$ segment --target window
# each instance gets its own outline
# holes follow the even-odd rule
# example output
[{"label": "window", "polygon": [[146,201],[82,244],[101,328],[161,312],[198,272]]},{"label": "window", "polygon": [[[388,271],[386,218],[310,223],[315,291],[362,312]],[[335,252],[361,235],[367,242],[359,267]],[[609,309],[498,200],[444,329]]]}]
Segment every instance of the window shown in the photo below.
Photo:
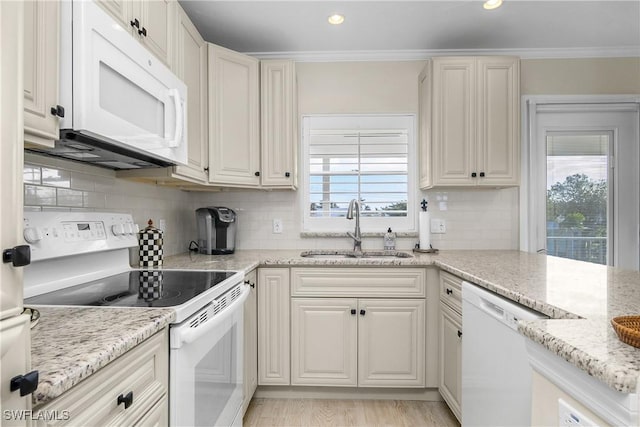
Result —
[{"label": "window", "polygon": [[414,137],[415,117],[406,115],[373,116],[308,116],[303,118],[304,210],[303,231],[331,231],[342,232],[352,228],[353,224],[346,220],[346,213],[350,201],[358,198],[361,202],[361,230],[371,232],[384,232],[389,226],[396,231],[414,231],[414,206],[416,187],[414,163],[416,159]]},{"label": "window", "polygon": [[521,249],[546,253],[557,256],[637,270],[640,265],[640,248],[638,230],[640,219],[640,178],[638,164],[640,144],[640,104],[637,98],[583,96],[563,97],[531,97],[526,101],[524,151],[528,156],[521,187]]}]

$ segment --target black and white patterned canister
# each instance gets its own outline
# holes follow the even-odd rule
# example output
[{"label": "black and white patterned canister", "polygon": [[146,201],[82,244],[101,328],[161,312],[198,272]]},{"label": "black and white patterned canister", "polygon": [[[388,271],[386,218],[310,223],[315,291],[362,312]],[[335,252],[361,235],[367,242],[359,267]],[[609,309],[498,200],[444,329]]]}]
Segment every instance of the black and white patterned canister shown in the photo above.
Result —
[{"label": "black and white patterned canister", "polygon": [[153,226],[153,221],[150,219],[147,227],[138,233],[139,241],[139,263],[140,267],[155,267],[162,266],[163,252],[163,232]]}]

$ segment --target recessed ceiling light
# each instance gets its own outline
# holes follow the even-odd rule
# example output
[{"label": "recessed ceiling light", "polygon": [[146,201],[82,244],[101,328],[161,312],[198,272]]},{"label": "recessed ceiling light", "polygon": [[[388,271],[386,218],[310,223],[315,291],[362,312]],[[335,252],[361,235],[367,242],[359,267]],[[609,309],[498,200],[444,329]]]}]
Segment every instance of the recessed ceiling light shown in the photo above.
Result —
[{"label": "recessed ceiling light", "polygon": [[486,0],[483,6],[485,8],[483,9],[490,10],[495,9],[501,6],[502,4],[502,0]]},{"label": "recessed ceiling light", "polygon": [[328,22],[333,25],[338,25],[343,23],[345,19],[343,15],[337,14],[335,14],[328,17]]}]

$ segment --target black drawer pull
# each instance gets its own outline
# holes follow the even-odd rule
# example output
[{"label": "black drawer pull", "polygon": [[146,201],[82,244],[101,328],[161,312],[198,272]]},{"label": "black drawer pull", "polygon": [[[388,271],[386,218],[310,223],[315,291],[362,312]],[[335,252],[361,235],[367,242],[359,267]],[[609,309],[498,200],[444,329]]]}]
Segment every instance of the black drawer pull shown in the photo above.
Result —
[{"label": "black drawer pull", "polygon": [[143,36],[146,37],[147,37],[147,31],[145,27],[144,27],[140,30],[138,30],[138,34]]},{"label": "black drawer pull", "polygon": [[255,283],[250,282],[249,280],[245,280],[244,283],[248,285],[252,288],[255,288]]},{"label": "black drawer pull", "polygon": [[351,309],[350,311],[352,315],[355,315],[356,313],[356,309]]},{"label": "black drawer pull", "polygon": [[50,111],[53,116],[58,116],[56,117],[64,118],[65,114],[65,109],[61,105],[58,105],[51,107]]},{"label": "black drawer pull", "polygon": [[452,289],[446,288],[446,293],[447,295],[451,295],[453,293]]},{"label": "black drawer pull", "polygon": [[130,21],[130,25],[139,29],[140,28],[140,24],[138,19],[136,18],[133,19],[135,20]]},{"label": "black drawer pull", "polygon": [[24,375],[20,375],[13,377],[10,381],[10,390],[11,392],[19,390],[21,397],[33,393],[37,389],[39,377],[39,371],[33,371]]},{"label": "black drawer pull", "polygon": [[471,175],[471,177],[475,177],[473,178],[477,177],[477,173],[476,172],[472,172]]},{"label": "black drawer pull", "polygon": [[290,177],[290,172],[285,172],[285,177],[288,177],[286,178]]},{"label": "black drawer pull", "polygon": [[360,315],[364,316],[366,312],[364,309],[361,309],[360,311]]},{"label": "black drawer pull", "polygon": [[128,395],[122,395],[118,396],[117,405],[119,405],[124,402],[124,408],[126,409],[130,407],[133,402],[133,395],[132,391],[128,393],[126,394]]},{"label": "black drawer pull", "polygon": [[485,173],[484,172],[480,172],[479,176],[480,174],[480,177],[485,177]]},{"label": "black drawer pull", "polygon": [[462,333],[459,329],[457,332],[458,337],[460,338],[462,337]]},{"label": "black drawer pull", "polygon": [[257,177],[261,176],[260,175],[260,172],[258,171],[257,171],[253,174]]},{"label": "black drawer pull", "polygon": [[15,247],[3,250],[2,253],[2,259],[3,263],[12,263],[12,267],[22,267],[30,264],[31,259],[30,246],[28,245],[20,245]]}]

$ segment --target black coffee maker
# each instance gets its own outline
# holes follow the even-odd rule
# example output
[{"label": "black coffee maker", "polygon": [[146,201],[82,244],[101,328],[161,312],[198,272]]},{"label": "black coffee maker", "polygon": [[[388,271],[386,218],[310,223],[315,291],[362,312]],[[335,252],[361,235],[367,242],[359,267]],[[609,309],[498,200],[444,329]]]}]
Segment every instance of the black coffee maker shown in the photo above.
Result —
[{"label": "black coffee maker", "polygon": [[235,249],[235,242],[237,222],[237,217],[235,212],[231,209],[224,207],[204,207],[196,210],[196,215],[199,253],[204,254],[232,254]]}]

